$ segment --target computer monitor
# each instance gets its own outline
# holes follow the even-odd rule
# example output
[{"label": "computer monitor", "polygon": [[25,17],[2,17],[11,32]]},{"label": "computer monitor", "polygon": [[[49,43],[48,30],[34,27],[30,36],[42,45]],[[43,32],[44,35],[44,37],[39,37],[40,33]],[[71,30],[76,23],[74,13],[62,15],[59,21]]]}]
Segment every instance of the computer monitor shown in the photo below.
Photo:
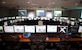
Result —
[{"label": "computer monitor", "polygon": [[73,33],[78,33],[78,26],[70,26],[68,30],[68,32]]},{"label": "computer monitor", "polygon": [[36,33],[46,33],[46,25],[43,25],[39,26],[41,25],[36,25]]},{"label": "computer monitor", "polygon": [[21,16],[16,16],[16,19],[21,19]]},{"label": "computer monitor", "polygon": [[16,33],[23,33],[24,31],[24,26],[22,25],[14,25],[14,29]]},{"label": "computer monitor", "polygon": [[82,26],[79,26],[78,33],[82,33]]},{"label": "computer monitor", "polygon": [[21,20],[22,19],[26,19],[28,17],[26,16],[22,16]]},{"label": "computer monitor", "polygon": [[70,19],[68,17],[64,17],[65,21],[66,20]]},{"label": "computer monitor", "polygon": [[15,17],[12,17],[12,19],[15,19]]},{"label": "computer monitor", "polygon": [[74,25],[75,23],[75,21],[70,21],[71,25]]},{"label": "computer monitor", "polygon": [[3,26],[0,26],[0,33],[3,33]]},{"label": "computer monitor", "polygon": [[57,33],[57,25],[47,25],[47,33]]},{"label": "computer monitor", "polygon": [[70,20],[76,20],[76,18],[70,18]]},{"label": "computer monitor", "polygon": [[8,25],[8,24],[7,20],[5,23],[4,21],[4,25]]},{"label": "computer monitor", "polygon": [[1,21],[2,21],[1,17],[0,20]]},{"label": "computer monitor", "polygon": [[7,19],[12,19],[12,17],[8,17]]},{"label": "computer monitor", "polygon": [[58,33],[67,33],[68,31],[68,26],[66,26],[58,25]]},{"label": "computer monitor", "polygon": [[23,38],[29,38],[31,35],[32,34],[28,32],[24,32],[23,34]]},{"label": "computer monitor", "polygon": [[5,33],[14,33],[14,29],[13,26],[4,26],[4,29]]},{"label": "computer monitor", "polygon": [[7,20],[7,17],[4,17],[3,20]]},{"label": "computer monitor", "polygon": [[36,16],[39,17],[37,16],[44,17],[45,13],[45,10],[36,10]]},{"label": "computer monitor", "polygon": [[35,33],[35,25],[25,25],[25,32]]},{"label": "computer monitor", "polygon": [[12,19],[11,21],[10,19],[10,23],[13,23]]},{"label": "computer monitor", "polygon": [[27,16],[27,10],[24,10],[20,9],[22,10],[18,10],[18,15],[21,16]]}]

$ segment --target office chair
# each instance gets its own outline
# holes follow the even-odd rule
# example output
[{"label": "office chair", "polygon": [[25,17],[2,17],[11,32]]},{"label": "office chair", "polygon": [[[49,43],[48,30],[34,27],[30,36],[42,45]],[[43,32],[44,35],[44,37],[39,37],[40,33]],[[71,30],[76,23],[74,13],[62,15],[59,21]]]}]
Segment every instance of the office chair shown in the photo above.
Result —
[{"label": "office chair", "polygon": [[45,42],[44,44],[46,37],[38,35],[32,35],[30,36],[31,44],[31,49],[34,50],[44,50],[45,48]]},{"label": "office chair", "polygon": [[80,47],[78,43],[76,42],[71,42],[70,50],[80,50]]},{"label": "office chair", "polygon": [[19,37],[17,36],[7,35],[9,36],[3,36],[2,38],[4,49],[5,50],[20,50],[19,39]]}]

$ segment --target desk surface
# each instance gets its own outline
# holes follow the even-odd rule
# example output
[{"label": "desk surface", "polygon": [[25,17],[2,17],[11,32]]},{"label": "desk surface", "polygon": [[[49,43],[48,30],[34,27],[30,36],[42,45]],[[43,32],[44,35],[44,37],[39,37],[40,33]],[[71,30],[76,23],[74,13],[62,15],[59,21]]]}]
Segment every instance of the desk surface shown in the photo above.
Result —
[{"label": "desk surface", "polygon": [[[60,38],[49,38],[44,42],[60,42]],[[66,41],[82,41],[82,38],[69,38],[71,39],[67,39]],[[28,38],[22,38],[18,41],[23,42],[30,42],[30,39]],[[3,40],[1,39],[0,39],[1,42]]]},{"label": "desk surface", "polygon": [[82,41],[82,38],[70,38],[69,41]]},{"label": "desk surface", "polygon": [[[45,43],[46,42],[60,42],[60,38],[50,38],[46,39]],[[28,38],[24,38],[20,39],[20,42],[30,42],[30,39]]]}]

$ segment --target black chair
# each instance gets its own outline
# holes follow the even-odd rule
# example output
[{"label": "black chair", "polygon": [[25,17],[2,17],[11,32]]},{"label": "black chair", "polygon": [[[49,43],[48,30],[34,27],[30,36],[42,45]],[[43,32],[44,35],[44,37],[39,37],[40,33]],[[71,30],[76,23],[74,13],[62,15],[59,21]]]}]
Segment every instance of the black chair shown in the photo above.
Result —
[{"label": "black chair", "polygon": [[49,43],[50,42],[47,43],[45,48],[47,49],[45,50],[59,50],[59,48],[56,43],[51,42]]},{"label": "black chair", "polygon": [[76,42],[71,42],[70,50],[80,50],[80,47],[78,43]]},{"label": "black chair", "polygon": [[45,50],[45,41],[46,37],[44,36],[36,35],[32,35],[30,36],[31,44],[31,49],[34,50]]},{"label": "black chair", "polygon": [[5,50],[20,50],[19,37],[18,36],[6,35],[8,36],[3,36],[2,38],[4,49]]}]

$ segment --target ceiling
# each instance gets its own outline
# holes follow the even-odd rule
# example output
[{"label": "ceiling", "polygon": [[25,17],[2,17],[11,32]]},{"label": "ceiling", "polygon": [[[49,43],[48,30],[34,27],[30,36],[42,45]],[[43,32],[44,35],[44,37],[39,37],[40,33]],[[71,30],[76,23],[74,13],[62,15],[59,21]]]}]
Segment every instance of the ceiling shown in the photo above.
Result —
[{"label": "ceiling", "polygon": [[39,8],[52,9],[59,8],[60,9],[61,8],[66,9],[71,8],[75,8],[82,7],[82,1],[80,0],[0,0],[0,5],[5,6],[11,8],[16,7],[14,8],[26,9],[31,8],[29,9]]}]

